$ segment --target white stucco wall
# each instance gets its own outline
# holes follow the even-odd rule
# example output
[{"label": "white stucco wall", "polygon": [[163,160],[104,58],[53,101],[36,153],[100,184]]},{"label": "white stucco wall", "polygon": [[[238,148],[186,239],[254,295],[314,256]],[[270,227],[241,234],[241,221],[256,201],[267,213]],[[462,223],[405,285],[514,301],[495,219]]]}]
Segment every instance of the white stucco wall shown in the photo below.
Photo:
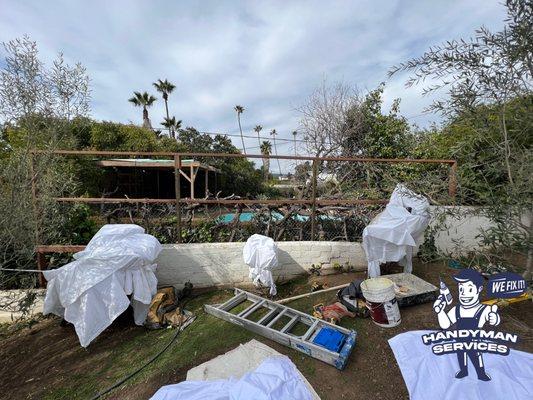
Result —
[{"label": "white stucco wall", "polygon": [[[195,287],[230,286],[236,285],[243,286],[252,283],[248,277],[248,267],[244,264],[242,256],[243,243],[206,243],[204,244],[183,244],[165,245],[163,250],[157,261],[158,265],[157,276],[160,285],[174,285],[179,286],[189,280]],[[308,272],[312,264],[321,264],[323,273],[334,273],[333,265],[337,263],[343,266],[347,263],[356,270],[365,271],[367,266],[365,254],[361,244],[357,242],[278,242],[280,267],[273,273],[280,281],[287,280]],[[445,215],[445,230],[436,233],[435,243],[441,252],[448,254],[457,251],[454,241],[460,241],[462,251],[480,247],[479,230],[490,227],[490,220],[479,215],[475,207],[432,207],[431,211],[434,217],[431,224],[437,223],[436,215],[443,215],[444,210],[451,213]]]},{"label": "white stucco wall", "polygon": [[[471,250],[481,248],[480,238],[475,237],[480,234],[480,229],[488,229],[491,225],[490,220],[483,216],[479,215],[479,207],[462,207],[431,207],[432,217],[431,225],[441,224],[442,229],[435,235],[435,245],[443,254],[455,254],[460,251],[465,253]],[[444,224],[439,219],[439,215],[444,218]],[[460,242],[460,247],[456,246],[456,242]]]},{"label": "white stucco wall", "polygon": [[[159,285],[180,285],[189,280],[196,287],[245,285],[252,283],[248,277],[248,268],[243,261],[242,250],[245,243],[206,243],[204,244],[181,244],[165,245],[157,261],[158,265],[157,276]],[[278,242],[280,268],[274,271],[274,276],[280,281],[287,280],[306,273],[310,269],[312,264],[321,264],[323,273],[333,272],[335,262],[343,266],[347,263],[356,270],[366,270],[366,258],[361,244],[352,242]]]}]

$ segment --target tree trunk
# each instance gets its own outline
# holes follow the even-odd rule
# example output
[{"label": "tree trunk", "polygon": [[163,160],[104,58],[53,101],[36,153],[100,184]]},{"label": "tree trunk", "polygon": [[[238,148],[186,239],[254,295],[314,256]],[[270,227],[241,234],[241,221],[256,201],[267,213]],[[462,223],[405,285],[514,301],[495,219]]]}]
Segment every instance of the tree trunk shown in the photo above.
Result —
[{"label": "tree trunk", "polygon": [[527,281],[533,280],[533,211],[530,211],[528,216],[529,218],[528,241],[528,249],[526,265],[526,270],[523,275],[524,279]]},{"label": "tree trunk", "polygon": [[146,107],[144,107],[143,110],[143,127],[151,130],[152,128],[149,118],[148,111]]},{"label": "tree trunk", "polygon": [[505,110],[505,106],[502,106],[501,117],[501,125],[504,142],[504,158],[507,171],[509,183],[512,185],[514,184],[509,159],[511,154],[510,149],[507,128],[506,123]]},{"label": "tree trunk", "polygon": [[240,113],[237,114],[238,118],[238,122],[241,138],[241,140],[243,148],[243,153],[246,154],[246,150],[244,142],[243,134],[242,131],[240,117]]},{"label": "tree trunk", "polygon": [[[165,106],[167,122],[168,122],[169,118],[168,101],[165,97]],[[175,134],[173,128],[169,127],[169,135],[173,138],[175,139]]]},{"label": "tree trunk", "polygon": [[268,158],[263,158],[263,166],[264,180],[266,181],[268,180],[270,159]]}]

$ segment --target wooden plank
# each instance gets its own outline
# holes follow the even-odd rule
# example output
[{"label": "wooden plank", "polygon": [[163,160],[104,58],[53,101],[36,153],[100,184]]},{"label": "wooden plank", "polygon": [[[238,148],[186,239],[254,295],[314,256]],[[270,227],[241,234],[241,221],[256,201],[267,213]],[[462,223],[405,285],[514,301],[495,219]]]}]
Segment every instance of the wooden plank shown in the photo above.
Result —
[{"label": "wooden plank", "polygon": [[38,253],[73,253],[81,251],[85,249],[87,245],[38,245],[34,250]]}]

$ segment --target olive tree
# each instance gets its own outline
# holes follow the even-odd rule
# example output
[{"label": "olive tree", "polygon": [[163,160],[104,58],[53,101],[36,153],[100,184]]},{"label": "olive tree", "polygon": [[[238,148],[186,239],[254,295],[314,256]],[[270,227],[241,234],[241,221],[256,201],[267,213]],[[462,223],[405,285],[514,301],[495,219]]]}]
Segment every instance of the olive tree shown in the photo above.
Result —
[{"label": "olive tree", "polygon": [[[479,28],[472,39],[449,40],[444,44],[432,47],[420,56],[394,66],[389,72],[390,77],[405,71],[410,74],[405,86],[424,85],[424,94],[445,91],[447,95],[436,100],[429,106],[429,110],[441,113],[451,121],[467,118],[479,121],[481,113],[485,114],[487,123],[475,125],[479,135],[490,140],[484,141],[494,155],[491,166],[505,171],[506,182],[494,187],[491,198],[487,200],[484,212],[494,223],[493,228],[480,232],[486,245],[506,247],[510,244],[508,232],[513,232],[513,242],[526,241],[522,247],[527,255],[526,276],[531,277],[533,250],[532,202],[531,183],[532,170],[531,149],[531,128],[533,76],[533,3],[529,1],[506,0],[507,15],[504,28],[498,32],[492,32],[484,27]],[[493,139],[488,133],[494,116],[497,121],[499,135]],[[472,164],[465,167],[492,173],[491,169]],[[509,109],[523,106],[528,111],[519,113]],[[510,136],[510,128],[514,130]]]}]

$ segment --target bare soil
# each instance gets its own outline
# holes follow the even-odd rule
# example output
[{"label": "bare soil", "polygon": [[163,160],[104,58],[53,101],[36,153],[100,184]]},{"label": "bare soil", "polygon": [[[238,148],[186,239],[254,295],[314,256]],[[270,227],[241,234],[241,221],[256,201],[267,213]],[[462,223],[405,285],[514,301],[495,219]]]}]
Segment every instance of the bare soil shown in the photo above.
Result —
[{"label": "bare soil", "polygon": [[[344,371],[339,371],[328,365],[206,314],[202,310],[203,303],[218,303],[231,296],[231,291],[218,291],[201,295],[189,304],[199,318],[183,332],[169,350],[145,371],[106,398],[128,400],[147,399],[162,385],[179,382],[185,378],[188,369],[223,353],[252,338],[259,340],[289,356],[323,399],[407,399],[408,395],[402,376],[387,340],[400,333],[413,330],[437,328],[437,320],[430,303],[401,309],[402,321],[398,327],[387,329],[378,327],[369,319],[343,319],[341,324],[358,332],[357,344]],[[108,329],[86,349],[81,348],[72,327],[61,327],[57,318],[41,320],[32,327],[0,337],[0,397],[4,399],[86,399],[112,384],[141,365],[160,349],[173,335],[173,331],[148,331],[129,322],[120,321]],[[521,339],[517,349],[533,352],[533,309],[531,300],[503,307],[501,330],[517,333]],[[283,285],[278,288],[282,297],[309,292],[312,281],[327,282],[332,287],[365,276],[359,272],[317,277],[313,276]],[[447,268],[443,263],[415,264],[415,274],[437,286],[441,276],[456,297],[456,286],[451,277],[457,271]],[[335,301],[335,291],[289,303],[292,307],[311,313],[313,304],[322,303],[328,304]],[[389,273],[400,272],[390,268]]]}]

